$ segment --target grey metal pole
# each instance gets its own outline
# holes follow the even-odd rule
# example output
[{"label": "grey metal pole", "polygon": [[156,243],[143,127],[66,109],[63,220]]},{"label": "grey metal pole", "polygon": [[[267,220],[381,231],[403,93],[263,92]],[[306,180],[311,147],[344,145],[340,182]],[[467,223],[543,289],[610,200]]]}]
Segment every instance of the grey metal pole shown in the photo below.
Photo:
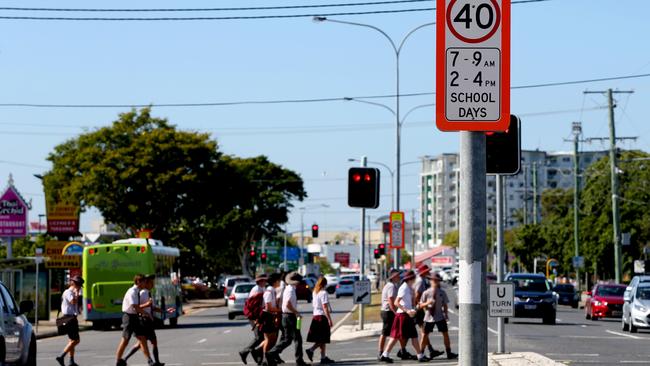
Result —
[{"label": "grey metal pole", "polygon": [[[365,238],[365,214],[366,209],[362,207],[361,212],[360,245],[360,261],[359,265],[360,269],[360,279],[363,280],[365,279]],[[359,303],[359,330],[364,330],[364,305]],[[361,167],[367,167],[367,159],[365,155],[361,159]]]},{"label": "grey metal pole", "polygon": [[287,238],[288,232],[286,224],[285,226],[284,245],[283,251],[284,263],[284,271],[286,272],[288,271],[287,254]]},{"label": "grey metal pole", "polygon": [[537,224],[538,222],[538,173],[537,168],[538,170],[538,166],[537,162],[533,162],[532,168],[533,192],[533,224]]},{"label": "grey metal pole", "polygon": [[523,171],[524,177],[523,175],[524,183],[524,209],[523,224],[526,225],[528,224],[528,190],[527,165],[523,165]]},{"label": "grey metal pole", "polygon": [[481,132],[469,132],[465,131],[460,133],[460,148],[461,186],[461,203],[460,240],[459,321],[460,330],[459,339],[459,366],[487,366],[487,297],[485,283],[486,259],[487,255],[486,234],[486,150],[485,134]]},{"label": "grey metal pole", "polygon": [[[496,222],[497,251],[496,268],[497,282],[502,283],[504,279],[504,241],[503,234],[504,230],[503,213],[504,209],[503,176],[499,175],[496,175],[496,194],[497,206],[496,204],[497,217]],[[497,326],[498,340],[497,353],[505,353],[505,329],[504,318],[500,317],[497,320]]]},{"label": "grey metal pole", "polygon": [[13,238],[11,237],[9,237],[7,241],[7,249],[6,258],[8,259],[12,259],[13,257]]},{"label": "grey metal pole", "polygon": [[[396,170],[395,168],[396,176],[396,188],[395,207],[396,211],[400,211],[401,174],[401,132],[400,109],[400,72],[399,68],[400,62],[400,55],[399,51],[396,51],[396,108],[395,112],[396,122]],[[395,249],[394,264],[394,268],[400,268],[401,260],[401,254],[400,249]]]},{"label": "grey metal pole", "polygon": [[416,255],[416,239],[415,224],[416,216],[415,209],[412,209],[412,213],[411,234],[411,241],[412,251],[411,268],[415,268],[416,263],[415,259]]},{"label": "grey metal pole", "polygon": [[[581,128],[579,122],[576,122],[573,127],[574,131],[574,200],[573,204],[574,214],[574,243],[575,257],[579,257],[579,201],[580,179],[579,175],[580,171],[579,164],[579,141]],[[576,266],[575,270],[576,286],[576,290],[580,292],[580,269]]]},{"label": "grey metal pole", "polygon": [[621,283],[622,278],[621,271],[622,266],[621,261],[620,228],[620,217],[618,203],[618,178],[616,164],[616,138],[614,112],[614,105],[612,89],[607,89],[607,95],[609,107],[609,123],[610,145],[610,167],[612,194],[613,235],[614,245],[615,273],[616,283]]},{"label": "grey metal pole", "polygon": [[301,209],[300,222],[301,227],[300,242],[300,251],[301,249],[299,260],[299,272],[301,271],[304,264],[305,264],[304,253],[304,209],[305,208]]},{"label": "grey metal pole", "polygon": [[38,319],[39,313],[38,315],[39,305],[39,266],[40,258],[36,257],[35,260],[36,269],[35,274],[35,307],[34,305],[35,313],[35,329],[37,335],[38,333]]}]

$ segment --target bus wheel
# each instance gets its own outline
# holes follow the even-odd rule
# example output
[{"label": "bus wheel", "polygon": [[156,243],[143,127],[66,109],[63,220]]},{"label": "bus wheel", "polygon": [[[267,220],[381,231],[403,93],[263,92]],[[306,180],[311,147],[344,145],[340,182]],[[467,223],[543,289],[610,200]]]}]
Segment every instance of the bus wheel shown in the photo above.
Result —
[{"label": "bus wheel", "polygon": [[178,324],[178,317],[171,317],[173,318],[169,318],[169,323],[170,327],[176,327]]}]

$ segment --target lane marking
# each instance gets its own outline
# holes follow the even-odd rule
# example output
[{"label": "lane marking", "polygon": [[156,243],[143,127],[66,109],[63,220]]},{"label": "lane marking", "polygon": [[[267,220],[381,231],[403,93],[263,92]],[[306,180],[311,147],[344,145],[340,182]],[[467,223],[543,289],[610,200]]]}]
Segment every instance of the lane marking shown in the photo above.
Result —
[{"label": "lane marking", "polygon": [[587,328],[587,325],[581,325],[581,328]]},{"label": "lane marking", "polygon": [[226,330],[222,333],[224,334],[228,334],[232,332],[232,330],[228,329],[230,330]]},{"label": "lane marking", "polygon": [[575,353],[570,354],[554,353],[548,353],[545,355],[549,356],[553,356],[572,357],[599,357],[600,355],[596,353],[596,354]]},{"label": "lane marking", "polygon": [[230,356],[230,354],[226,354],[222,353],[223,354],[205,354],[205,356],[212,357],[225,357]]},{"label": "lane marking", "polygon": [[622,364],[647,364],[648,361],[632,360],[622,360],[618,362]]},{"label": "lane marking", "polygon": [[201,344],[207,342],[207,340],[208,339],[204,338],[200,340],[196,343]]},{"label": "lane marking", "polygon": [[646,338],[643,337],[640,337],[628,334],[626,334],[609,330],[606,330],[607,333],[612,334],[629,338],[641,340]]},{"label": "lane marking", "polygon": [[563,336],[559,336],[559,338],[580,339],[596,339],[603,340],[608,339],[612,340],[614,339],[618,339],[620,340],[621,338],[617,336],[597,336],[577,335],[561,335]]},{"label": "lane marking", "polygon": [[498,336],[498,332],[488,327],[487,329],[489,329],[487,330],[494,334],[497,334]]}]

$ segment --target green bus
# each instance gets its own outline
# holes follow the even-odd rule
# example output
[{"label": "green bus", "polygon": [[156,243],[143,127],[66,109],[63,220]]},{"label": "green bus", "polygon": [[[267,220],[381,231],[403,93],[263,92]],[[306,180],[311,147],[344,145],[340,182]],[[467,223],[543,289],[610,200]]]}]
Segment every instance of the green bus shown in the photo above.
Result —
[{"label": "green bus", "polygon": [[132,238],[116,241],[110,244],[101,244],[86,246],[83,253],[82,275],[85,280],[85,284],[83,288],[83,313],[84,319],[93,323],[93,327],[97,329],[107,329],[121,324],[122,312],[122,303],[125,292],[133,285],[133,279],[136,274],[156,274],[155,286],[152,295],[155,305],[163,309],[171,307],[176,311],[170,314],[166,312],[154,314],[158,325],[163,325],[165,320],[169,320],[170,326],[175,326],[182,312],[182,305],[178,273],[174,271],[174,265],[181,252],[176,248],[164,246],[160,240]]}]

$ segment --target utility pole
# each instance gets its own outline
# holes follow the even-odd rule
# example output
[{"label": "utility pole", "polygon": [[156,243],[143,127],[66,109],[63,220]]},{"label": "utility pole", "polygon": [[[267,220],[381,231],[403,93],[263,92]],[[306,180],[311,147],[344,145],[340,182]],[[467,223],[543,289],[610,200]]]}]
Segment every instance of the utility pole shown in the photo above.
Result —
[{"label": "utility pole", "polygon": [[537,224],[538,222],[538,184],[537,169],[538,165],[537,161],[532,163],[533,197],[533,224]]},{"label": "utility pole", "polygon": [[460,136],[460,168],[462,185],[460,187],[461,198],[460,205],[461,212],[459,254],[460,254],[459,275],[461,280],[459,286],[459,328],[461,329],[459,341],[459,357],[462,365],[487,365],[487,297],[485,281],[487,248],[486,241],[486,138],[484,132],[471,132],[461,131]]},{"label": "utility pole", "polygon": [[528,170],[527,165],[523,165],[523,169],[524,189],[524,212],[523,221],[524,225],[528,225]]},{"label": "utility pole", "polygon": [[[617,138],[615,128],[615,118],[614,109],[616,106],[613,99],[613,94],[630,94],[634,91],[613,91],[611,88],[605,91],[584,91],[585,94],[607,94],[609,110],[609,133],[610,149],[609,153],[610,163],[611,187],[613,225],[614,260],[615,262],[615,277],[616,283],[621,283],[622,277],[622,262],[621,241],[620,216],[618,202],[618,176],[616,164],[617,156],[616,157],[617,149],[616,144],[617,140],[622,140],[631,139],[636,140],[636,137],[629,137]],[[605,140],[602,138],[591,138],[588,140]]]},{"label": "utility pole", "polygon": [[413,269],[415,265],[416,247],[416,233],[415,228],[416,214],[416,210],[412,208],[412,222],[411,227],[412,253],[412,257],[411,264],[412,262],[412,267]]},{"label": "utility pole", "polygon": [[[365,223],[366,209],[362,207],[361,211],[361,215],[360,219],[361,223],[360,230],[360,261],[359,265],[360,271],[360,278],[362,281],[365,280],[365,247],[365,229],[366,221]],[[359,330],[364,330],[364,305],[359,303]],[[367,157],[363,156],[361,159],[361,167],[367,167]]]}]

